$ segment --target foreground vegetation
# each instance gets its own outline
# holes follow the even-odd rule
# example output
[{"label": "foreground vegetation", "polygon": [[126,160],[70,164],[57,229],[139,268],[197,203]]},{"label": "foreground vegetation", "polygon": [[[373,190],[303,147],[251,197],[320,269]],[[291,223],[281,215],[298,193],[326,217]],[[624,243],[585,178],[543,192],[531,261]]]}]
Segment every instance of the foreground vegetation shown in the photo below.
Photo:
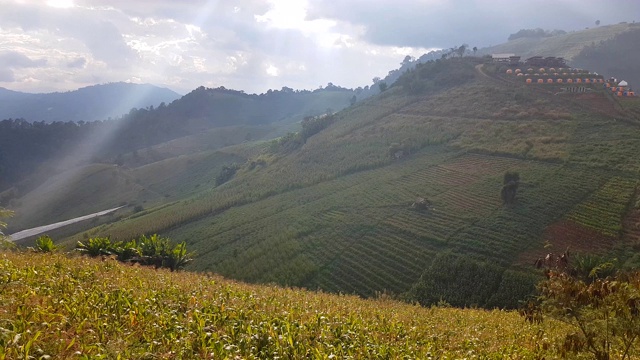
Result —
[{"label": "foreground vegetation", "polygon": [[533,359],[556,357],[562,349],[558,339],[563,339],[569,328],[552,321],[536,324],[528,323],[515,312],[443,308],[423,308],[382,299],[370,300],[270,286],[246,285],[214,276],[130,266],[111,260],[102,261],[83,257],[70,258],[62,254],[4,252],[0,257],[0,359],[37,358],[101,358],[146,359],[201,358],[220,359],[243,358],[319,359],[336,358],[408,358],[421,359],[438,358]]}]

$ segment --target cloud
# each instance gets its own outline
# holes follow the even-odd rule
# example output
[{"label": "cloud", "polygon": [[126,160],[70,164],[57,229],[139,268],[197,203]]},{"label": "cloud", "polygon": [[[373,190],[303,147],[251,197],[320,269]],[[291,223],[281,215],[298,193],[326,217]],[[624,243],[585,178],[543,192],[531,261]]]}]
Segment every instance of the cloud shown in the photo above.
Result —
[{"label": "cloud", "polygon": [[87,62],[87,61],[84,57],[80,57],[78,58],[73,60],[67,63],[67,67],[70,68],[84,68]]},{"label": "cloud", "polygon": [[0,82],[5,82],[9,83],[14,81],[16,79],[12,70],[7,68],[1,68],[0,66]]},{"label": "cloud", "polygon": [[332,19],[362,26],[365,30],[364,38],[369,42],[380,45],[435,47],[449,47],[465,43],[483,46],[505,42],[510,33],[514,33],[523,28],[536,28],[576,30],[591,26],[599,19],[604,23],[615,23],[626,20],[633,21],[628,16],[640,14],[640,2],[619,0],[605,2],[597,0],[543,0],[532,2],[517,2],[502,0],[464,0],[456,1],[430,0],[418,1],[396,0],[381,0],[375,1],[357,0],[336,2],[324,0],[310,2],[309,19]]},{"label": "cloud", "polygon": [[41,67],[47,64],[47,59],[41,59],[33,60],[25,55],[15,51],[5,51],[0,53],[0,67],[11,68],[22,68]]},{"label": "cloud", "polygon": [[433,48],[446,48],[464,43],[480,47],[503,42],[520,28],[582,29],[601,19],[602,25],[627,20],[630,14],[639,14],[639,3],[634,1],[558,0],[543,0],[527,3],[502,0],[462,0],[458,1],[432,0],[351,0],[338,2],[325,0],[188,0],[178,2],[171,0],[57,0],[51,4],[65,5],[54,7],[38,0],[0,0],[0,43],[4,50],[27,57],[10,60],[17,63],[38,65],[4,70],[4,79],[13,79],[12,87],[22,91],[69,90],[99,82],[123,81],[127,79],[166,86],[183,93],[202,85],[212,87],[223,86],[255,93],[285,86],[310,89],[330,82],[342,86],[355,87],[370,84],[373,76],[385,76],[388,71],[397,67],[406,55],[419,56]]}]

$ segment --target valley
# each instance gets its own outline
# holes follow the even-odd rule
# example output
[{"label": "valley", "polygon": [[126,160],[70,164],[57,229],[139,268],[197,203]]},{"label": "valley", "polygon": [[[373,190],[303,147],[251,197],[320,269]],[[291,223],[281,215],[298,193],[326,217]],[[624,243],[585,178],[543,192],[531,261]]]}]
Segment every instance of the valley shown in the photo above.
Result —
[{"label": "valley", "polygon": [[[447,78],[454,69],[468,75],[439,88],[416,94],[399,85],[333,115],[334,120],[300,144],[287,137],[270,141],[248,142],[212,150],[193,152],[138,166],[128,160],[117,171],[142,193],[151,195],[138,212],[117,216],[116,221],[78,232],[62,242],[71,246],[86,237],[103,236],[124,240],[146,233],[158,233],[186,244],[197,253],[190,270],[210,271],[243,281],[280,284],[370,297],[383,292],[428,305],[443,299],[455,306],[517,307],[518,300],[530,293],[539,279],[532,271],[534,261],[547,253],[569,251],[614,256],[631,266],[636,260],[628,250],[639,245],[625,226],[635,207],[639,161],[631,154],[637,149],[640,127],[635,115],[615,104],[607,114],[591,109],[592,100],[583,103],[581,94],[554,95],[558,91],[507,80],[499,69],[470,58],[447,60],[447,67],[421,68],[404,76],[426,82],[432,76]],[[515,204],[505,206],[499,196],[504,173],[517,172],[521,178]],[[236,171],[229,181],[221,184],[214,182],[223,167],[233,164]],[[410,206],[418,198],[428,199],[429,207],[421,210]],[[607,94],[602,89],[592,95],[608,104]]]}]

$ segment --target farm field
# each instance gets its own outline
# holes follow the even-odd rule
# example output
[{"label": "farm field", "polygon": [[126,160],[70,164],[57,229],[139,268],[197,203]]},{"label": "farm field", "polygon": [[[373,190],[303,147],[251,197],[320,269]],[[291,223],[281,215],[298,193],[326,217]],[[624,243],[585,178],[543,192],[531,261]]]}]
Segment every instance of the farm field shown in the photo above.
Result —
[{"label": "farm field", "polygon": [[[367,99],[336,114],[324,128],[286,151],[278,141],[240,144],[231,147],[167,159],[130,170],[138,185],[159,194],[171,194],[161,206],[150,206],[137,213],[64,239],[69,246],[86,237],[110,235],[114,239],[126,240],[155,232],[186,243],[197,254],[190,270],[210,271],[247,282],[280,284],[369,297],[384,293],[428,305],[443,299],[456,306],[517,307],[517,300],[530,292],[538,278],[531,273],[533,261],[548,252],[577,251],[617,257],[624,263],[633,255],[626,250],[637,245],[637,239],[629,235],[636,204],[640,158],[633,155],[640,150],[640,126],[630,121],[619,121],[584,107],[577,95],[571,98],[478,74],[464,83],[424,94],[407,93],[400,85],[392,87],[378,97]],[[500,197],[504,173],[517,172],[520,177],[515,204],[505,206]],[[212,181],[224,163],[237,165],[235,176],[217,187]],[[450,63],[475,73],[474,65],[457,59]],[[426,198],[428,205],[424,210],[411,207],[416,198]],[[473,296],[461,296],[464,287],[483,289]],[[169,176],[163,175],[164,163],[179,170]],[[607,102],[605,94],[594,93]]]},{"label": "farm field", "polygon": [[47,358],[110,358],[147,359],[151,355],[159,359],[186,358],[218,359],[225,358],[271,358],[304,359],[349,358],[461,358],[465,357],[534,359],[559,357],[562,353],[561,339],[571,330],[557,321],[547,320],[541,324],[531,324],[514,311],[443,308],[428,308],[396,302],[385,298],[365,300],[352,296],[336,295],[275,286],[249,285],[217,276],[134,267],[111,260],[106,261],[56,254],[1,252],[0,271],[3,290],[0,294],[0,318],[3,330],[0,334],[0,357],[10,359],[34,357]]}]

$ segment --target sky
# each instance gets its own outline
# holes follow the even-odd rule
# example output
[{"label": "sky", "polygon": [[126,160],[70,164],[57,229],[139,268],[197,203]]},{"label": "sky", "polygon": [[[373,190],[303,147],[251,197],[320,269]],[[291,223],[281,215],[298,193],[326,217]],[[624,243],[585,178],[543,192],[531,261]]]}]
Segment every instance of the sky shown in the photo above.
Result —
[{"label": "sky", "polygon": [[0,0],[0,87],[32,93],[74,90],[89,85],[119,81],[152,84],[165,87],[184,94],[200,86],[232,88],[255,94],[286,86],[296,89],[315,89],[328,83],[353,88],[371,84],[374,77],[384,77],[390,70],[398,68],[406,55],[417,57],[430,50],[466,44],[480,48],[505,42],[510,34],[524,28],[560,29],[570,31],[593,27],[597,19],[603,25],[640,20],[640,0],[538,0],[534,1],[478,0],[246,0]]}]

